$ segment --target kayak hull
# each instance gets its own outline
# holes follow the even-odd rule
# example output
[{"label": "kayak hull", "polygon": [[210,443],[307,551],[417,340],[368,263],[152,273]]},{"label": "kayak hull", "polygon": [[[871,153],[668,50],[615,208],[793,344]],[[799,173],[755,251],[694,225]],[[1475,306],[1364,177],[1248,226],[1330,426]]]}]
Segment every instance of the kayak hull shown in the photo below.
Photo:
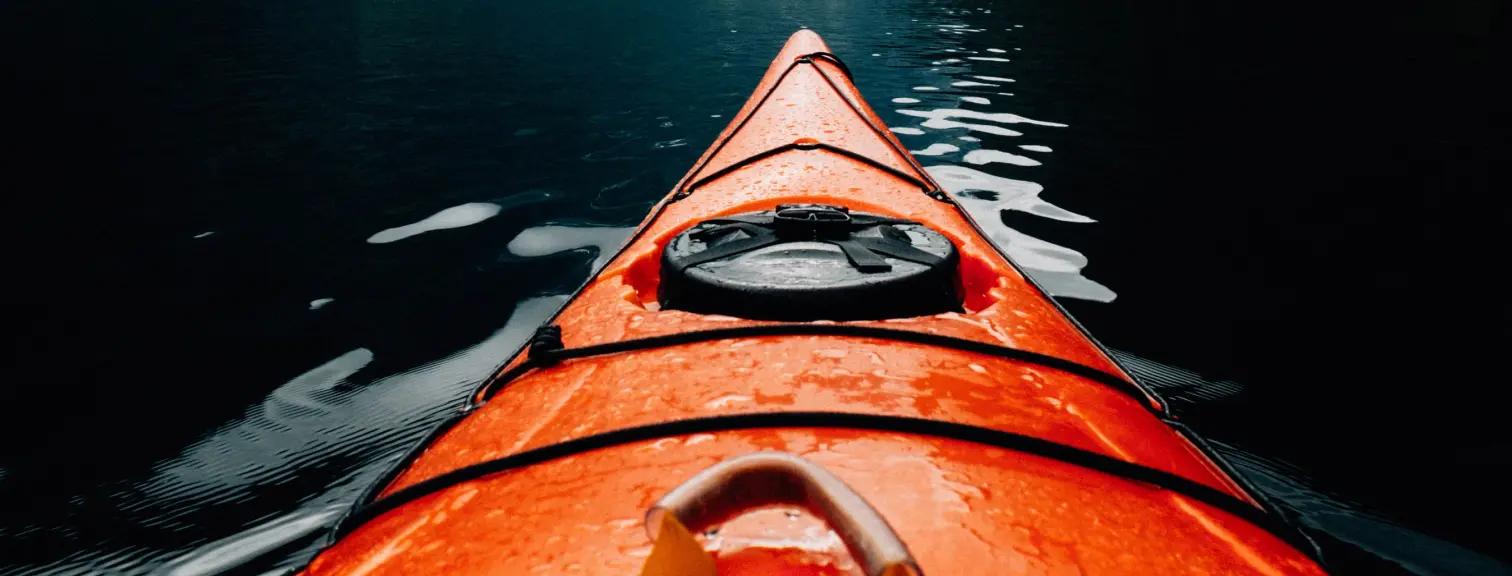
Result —
[{"label": "kayak hull", "polygon": [[[641,518],[656,500],[699,471],[730,458],[762,450],[800,455],[832,472],[884,516],[927,574],[1016,573],[1316,574],[1323,571],[1307,554],[1242,516],[1164,487],[1029,450],[887,426],[785,425],[681,431],[673,425],[658,436],[557,452],[558,447],[640,426],[781,413],[869,415],[880,421],[921,421],[1027,439],[1149,469],[1183,480],[1262,514],[1256,501],[1198,446],[1169,425],[1159,400],[1141,391],[1092,339],[1005,257],[900,144],[866,103],[817,34],[802,30],[789,40],[744,107],[630,241],[552,320],[568,349],[773,323],[660,309],[658,294],[662,249],[672,237],[706,219],[800,203],[828,204],[919,222],[945,235],[958,249],[962,311],[913,318],[821,324],[920,333],[970,346],[844,333],[773,333],[635,348],[537,366],[521,353],[500,372],[511,375],[472,399],[476,405],[407,463],[379,493],[380,499],[419,489],[457,472],[523,454],[552,453],[527,465],[447,483],[353,528],[306,567],[309,574],[546,573],[628,574],[638,571],[653,548]],[[720,573],[852,574],[846,550],[816,519],[795,511],[758,512],[723,525],[715,536]],[[982,346],[1014,349],[1018,355],[984,353]]]}]

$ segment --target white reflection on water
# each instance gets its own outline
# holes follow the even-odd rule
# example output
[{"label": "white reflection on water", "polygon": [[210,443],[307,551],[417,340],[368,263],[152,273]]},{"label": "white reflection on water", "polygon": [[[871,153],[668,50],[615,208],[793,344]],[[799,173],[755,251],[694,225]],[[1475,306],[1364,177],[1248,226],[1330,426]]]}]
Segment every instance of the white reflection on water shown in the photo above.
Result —
[{"label": "white reflection on water", "polygon": [[1013,124],[1026,123],[1049,127],[1068,127],[1066,124],[1031,119],[1017,114],[1007,113],[996,113],[956,108],[941,108],[930,110],[904,109],[896,111],[902,115],[934,119],[941,119],[962,118],[1000,123]]},{"label": "white reflection on water", "polygon": [[[945,189],[955,195],[995,244],[999,245],[1013,261],[1053,296],[1107,302],[1117,298],[1113,290],[1081,274],[1089,260],[1082,253],[1023,233],[1004,224],[1004,211],[1015,211],[1065,223],[1085,224],[1094,222],[1091,218],[1065,210],[1039,197],[1044,187],[1034,182],[993,174],[968,166],[995,167],[995,171],[1029,169],[1043,165],[1043,160],[1007,151],[1016,144],[995,140],[1024,136],[1024,131],[1066,128],[1066,124],[1035,119],[1009,112],[954,107],[920,108],[896,109],[900,115],[924,119],[916,128],[894,129],[901,134],[937,136],[934,142],[912,154],[919,157],[939,157],[962,151],[962,165],[945,164],[925,167]],[[1015,82],[1013,78],[970,71],[970,66],[1010,62],[1007,58],[988,56],[967,56],[964,64],[947,70],[942,80],[954,88],[966,89],[967,94],[955,96],[956,101],[984,108],[994,105],[991,99],[969,93],[971,89],[997,87],[999,83]],[[1051,152],[1047,145],[1017,145],[1027,152]],[[898,104],[926,104],[918,98],[907,97],[892,100]],[[924,96],[929,104],[943,103],[939,96]],[[956,59],[931,62],[935,64],[963,62]],[[959,145],[937,141],[952,137]],[[1004,54],[1008,50],[995,48],[987,52]],[[962,130],[983,136],[960,134]]]},{"label": "white reflection on water", "polygon": [[915,156],[939,156],[959,151],[959,147],[951,144],[943,143],[934,143],[922,150],[909,151]]},{"label": "white reflection on water", "polygon": [[919,125],[923,127],[938,130],[943,130],[955,128],[961,128],[984,133],[1010,137],[1021,136],[1022,132],[995,125],[962,122],[941,118],[932,118]]},{"label": "white reflection on water", "polygon": [[367,243],[380,244],[394,242],[431,231],[458,228],[472,225],[491,218],[500,212],[501,205],[489,203],[469,203],[445,209],[415,223],[384,230],[372,235],[367,239]]},{"label": "white reflection on water", "polygon": [[527,229],[521,232],[507,244],[507,248],[510,253],[522,257],[537,257],[586,248],[593,248],[597,250],[593,266],[594,270],[600,268],[618,249],[634,230],[629,227],[597,227],[554,225],[547,225]]},{"label": "white reflection on water", "polygon": [[[1092,223],[1093,219],[1058,207],[1038,197],[1043,190],[1041,185],[1033,182],[996,176],[970,167],[955,165],[937,165],[924,167],[948,192],[974,202],[991,201],[999,210],[1014,210],[1060,221],[1076,223]],[[992,217],[990,221],[999,221],[999,217]]]},{"label": "white reflection on water", "polygon": [[1037,166],[1042,165],[1040,161],[1024,156],[1002,151],[987,149],[977,149],[967,153],[963,159],[969,164],[980,165],[994,163],[1003,163],[1021,166]]},{"label": "white reflection on water", "polygon": [[1087,258],[1079,252],[1014,230],[1003,223],[1002,212],[1006,210],[1020,211],[1064,222],[1091,223],[1092,219],[1055,206],[1039,197],[1042,187],[1037,183],[994,176],[964,166],[941,165],[925,167],[945,189],[951,193],[982,227],[992,241],[1006,252],[1013,261],[1053,296],[1105,302],[1111,302],[1117,295],[1107,287],[1082,275],[1081,271],[1088,263]]}]

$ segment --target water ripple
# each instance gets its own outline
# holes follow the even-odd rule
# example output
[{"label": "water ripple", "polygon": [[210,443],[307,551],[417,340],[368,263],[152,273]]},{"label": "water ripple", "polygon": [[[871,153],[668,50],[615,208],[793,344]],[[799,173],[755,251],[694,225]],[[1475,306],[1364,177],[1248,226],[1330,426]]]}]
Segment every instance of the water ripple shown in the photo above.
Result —
[{"label": "water ripple", "polygon": [[[175,558],[162,558],[160,552],[138,549],[117,550],[102,558],[92,550],[74,554],[47,567],[47,573],[140,572],[154,567],[175,574],[217,573],[244,564],[260,555],[302,541],[304,547],[278,556],[278,567],[295,566],[311,552],[306,536],[326,525],[377,478],[384,466],[402,453],[527,339],[536,327],[565,302],[566,296],[544,296],[521,301],[505,325],[479,343],[411,370],[364,383],[358,376],[376,357],[366,348],[353,349],[305,372],[272,391],[264,401],[205,436],[178,455],[155,464],[148,476],[118,485],[110,494],[118,513],[141,517],[139,528],[180,532],[201,541],[199,546]],[[217,515],[267,509],[262,500],[276,501],[302,486],[318,488],[293,509],[233,534],[206,533],[204,527]]]}]

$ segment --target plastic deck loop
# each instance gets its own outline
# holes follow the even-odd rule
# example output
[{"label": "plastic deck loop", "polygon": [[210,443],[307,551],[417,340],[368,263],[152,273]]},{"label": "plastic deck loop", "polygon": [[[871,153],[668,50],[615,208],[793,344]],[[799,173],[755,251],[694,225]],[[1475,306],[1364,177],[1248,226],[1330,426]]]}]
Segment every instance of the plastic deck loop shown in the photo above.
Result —
[{"label": "plastic deck loop", "polygon": [[729,459],[704,470],[675,488],[656,502],[647,513],[646,525],[649,536],[656,540],[662,532],[662,523],[671,515],[693,532],[727,520],[747,510],[775,504],[799,505],[820,518],[839,535],[854,558],[868,576],[922,576],[922,571],[902,541],[879,513],[849,486],[819,465],[786,452],[758,452]]}]

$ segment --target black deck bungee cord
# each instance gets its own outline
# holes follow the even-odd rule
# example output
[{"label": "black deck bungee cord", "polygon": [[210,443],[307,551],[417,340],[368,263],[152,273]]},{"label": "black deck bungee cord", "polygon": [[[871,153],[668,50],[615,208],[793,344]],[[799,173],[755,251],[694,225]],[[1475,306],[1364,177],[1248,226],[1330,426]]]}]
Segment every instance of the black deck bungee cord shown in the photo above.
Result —
[{"label": "black deck bungee cord", "polygon": [[806,411],[802,412],[768,412],[698,417],[629,427],[588,435],[461,467],[414,483],[351,512],[338,523],[330,536],[335,540],[361,525],[392,510],[460,484],[504,472],[592,451],[646,441],[693,434],[772,428],[809,428],[865,430],[933,437],[980,444],[1050,459],[1167,490],[1241,518],[1295,545],[1289,527],[1263,509],[1223,491],[1176,474],[1040,438],[967,424],[904,416],[842,412]]},{"label": "black deck bungee cord", "polygon": [[541,328],[527,349],[527,359],[509,368],[484,384],[473,397],[484,403],[528,371],[565,360],[729,339],[769,336],[831,336],[878,339],[914,343],[1010,359],[1062,371],[1094,381],[1114,389],[1134,399],[1149,410],[1156,410],[1148,393],[1130,380],[1096,368],[1051,355],[969,339],[911,330],[852,324],[775,323],[683,332],[567,348],[562,346],[560,328],[550,325]]}]

